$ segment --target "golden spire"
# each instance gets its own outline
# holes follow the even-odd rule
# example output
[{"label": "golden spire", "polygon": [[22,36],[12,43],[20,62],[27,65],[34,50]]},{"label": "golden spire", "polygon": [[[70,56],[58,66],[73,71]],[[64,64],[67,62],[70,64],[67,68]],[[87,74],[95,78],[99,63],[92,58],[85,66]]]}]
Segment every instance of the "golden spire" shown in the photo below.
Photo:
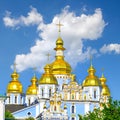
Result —
[{"label": "golden spire", "polygon": [[[70,76],[71,70],[71,65],[70,67],[69,63],[67,63],[64,59],[64,51],[65,49],[63,45],[64,45],[64,43],[61,37],[59,36],[61,35],[59,35],[58,39],[56,41],[56,47],[53,49],[56,50],[56,56],[54,57],[56,57],[55,61],[51,64],[52,74],[55,74],[53,75],[58,74],[56,75],[61,74],[69,74]],[[59,33],[60,34],[61,30],[61,26],[63,26],[59,21],[59,24],[57,24],[58,28],[59,32],[58,30]]]},{"label": "golden spire", "polygon": [[23,92],[22,89],[22,85],[18,79],[19,77],[19,75],[16,71],[16,65],[18,64],[14,63],[14,71],[11,75],[12,80],[9,82],[7,89],[7,93],[22,93]]}]

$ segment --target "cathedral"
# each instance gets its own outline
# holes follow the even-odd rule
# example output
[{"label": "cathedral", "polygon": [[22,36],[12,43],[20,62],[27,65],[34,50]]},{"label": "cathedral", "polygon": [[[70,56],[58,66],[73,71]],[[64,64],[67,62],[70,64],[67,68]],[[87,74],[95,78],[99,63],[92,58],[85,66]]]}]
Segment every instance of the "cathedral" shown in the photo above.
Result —
[{"label": "cathedral", "polygon": [[[72,73],[72,69],[70,65],[64,58],[64,42],[60,35],[59,35],[56,41],[56,46],[54,49],[56,52],[55,58],[53,62],[51,63],[47,63],[44,67],[44,72],[40,78],[38,79],[35,73],[31,79],[31,85],[29,85],[25,93],[23,91],[23,87],[20,81],[19,80],[19,75],[14,67],[14,71],[11,75],[11,80],[8,84],[6,94],[7,97],[5,101],[5,109],[10,111],[16,119],[23,120],[29,117],[33,117],[36,120],[79,120],[78,114],[83,115],[93,110],[98,107],[101,107],[101,103],[105,103],[107,102],[109,97],[110,97],[110,91],[107,85],[106,84],[106,79],[103,74],[99,77],[95,74],[96,70],[91,62],[90,66],[88,66],[88,71],[87,69],[88,74],[83,81],[82,84],[79,84],[76,79],[76,75]],[[59,25],[59,34],[60,32],[60,23]]]}]

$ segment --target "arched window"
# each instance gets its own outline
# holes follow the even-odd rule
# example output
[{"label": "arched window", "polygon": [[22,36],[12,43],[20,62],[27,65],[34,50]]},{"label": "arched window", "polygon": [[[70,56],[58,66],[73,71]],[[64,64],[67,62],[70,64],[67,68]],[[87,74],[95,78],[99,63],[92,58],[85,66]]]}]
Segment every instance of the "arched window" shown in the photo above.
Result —
[{"label": "arched window", "polygon": [[30,99],[28,99],[28,105],[30,105]]},{"label": "arched window", "polygon": [[96,90],[94,90],[94,97],[96,100]]},{"label": "arched window", "polygon": [[71,108],[72,113],[75,113],[75,107],[73,105]]},{"label": "arched window", "polygon": [[51,87],[49,90],[49,97],[51,97]]},{"label": "arched window", "polygon": [[15,103],[17,103],[17,96],[15,96]]},{"label": "arched window", "polygon": [[54,111],[56,111],[56,106],[54,106]]},{"label": "arched window", "polygon": [[20,102],[22,105],[22,95],[20,98]]},{"label": "arched window", "polygon": [[44,95],[44,90],[42,88],[42,98]]},{"label": "arched window", "polygon": [[10,95],[8,98],[8,102],[10,103]]},{"label": "arched window", "polygon": [[74,99],[74,94],[72,94],[72,99]]},{"label": "arched window", "polygon": [[75,118],[73,116],[71,120],[75,120]]}]

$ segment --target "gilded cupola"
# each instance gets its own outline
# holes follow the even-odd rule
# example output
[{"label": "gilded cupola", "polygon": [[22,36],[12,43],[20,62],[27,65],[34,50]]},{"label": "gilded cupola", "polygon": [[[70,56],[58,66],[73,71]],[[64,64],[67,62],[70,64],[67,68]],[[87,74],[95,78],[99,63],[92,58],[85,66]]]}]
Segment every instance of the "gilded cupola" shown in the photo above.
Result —
[{"label": "gilded cupola", "polygon": [[44,68],[45,73],[42,75],[39,81],[39,84],[53,84],[58,85],[57,79],[55,78],[51,72],[51,68],[50,64],[46,64],[46,66]]},{"label": "gilded cupola", "polygon": [[14,71],[11,75],[12,80],[8,83],[7,89],[7,93],[22,93],[23,92],[22,85],[18,79],[19,78],[19,74],[17,73],[15,68],[14,67]]},{"label": "gilded cupola", "polygon": [[83,86],[85,87],[86,86],[101,86],[100,80],[99,79],[95,74],[96,71],[92,64],[91,65],[88,70],[88,75],[83,82]]},{"label": "gilded cupola", "polygon": [[[59,74],[69,74],[70,76],[71,71],[71,67],[69,63],[64,60],[64,52],[62,52],[66,49],[63,47],[64,43],[61,37],[60,38],[60,34],[58,38],[56,41],[56,47],[53,49],[56,51],[56,55],[55,58],[56,58],[54,62],[51,64],[52,74],[56,75]],[[59,23],[58,25],[60,26],[62,24]],[[59,31],[60,33],[60,28]]]},{"label": "gilded cupola", "polygon": [[104,75],[103,73],[100,79],[102,87],[102,90],[101,95],[106,96],[110,96],[110,91],[107,85],[106,84],[106,77],[105,79]]},{"label": "gilded cupola", "polygon": [[35,74],[31,80],[31,84],[32,83],[28,88],[26,92],[27,95],[37,95],[38,88],[37,85],[37,81],[38,81],[36,76]]}]

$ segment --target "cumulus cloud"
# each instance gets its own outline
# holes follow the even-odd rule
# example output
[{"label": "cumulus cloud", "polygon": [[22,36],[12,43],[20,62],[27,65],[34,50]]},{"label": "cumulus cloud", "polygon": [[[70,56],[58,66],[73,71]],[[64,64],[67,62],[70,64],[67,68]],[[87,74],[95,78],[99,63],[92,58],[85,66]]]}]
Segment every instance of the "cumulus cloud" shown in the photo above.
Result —
[{"label": "cumulus cloud", "polygon": [[27,16],[25,16],[21,15],[19,18],[15,18],[11,17],[11,12],[7,11],[6,10],[6,14],[4,18],[3,19],[5,26],[10,27],[15,27],[21,25],[29,26],[30,25],[35,25],[36,23],[36,25],[43,21],[42,15],[39,13],[38,13],[36,8],[31,7],[31,11],[29,12],[28,12]]},{"label": "cumulus cloud", "polygon": [[109,53],[113,52],[117,54],[120,54],[120,44],[110,44],[106,45],[107,44],[103,45],[103,46],[100,50],[101,53]]},{"label": "cumulus cloud", "polygon": [[[97,52],[98,51],[94,49],[89,46],[84,46],[84,40],[95,40],[101,37],[103,31],[106,24],[104,20],[103,21],[102,13],[101,9],[96,9],[94,13],[92,14],[87,14],[89,15],[84,14],[76,15],[75,12],[70,12],[69,10],[69,6],[66,6],[61,12],[61,13],[55,15],[53,18],[51,23],[45,24],[40,13],[39,14],[35,8],[34,8],[29,12],[27,17],[23,17],[26,21],[26,22],[21,18],[23,18],[21,15],[18,19],[14,19],[9,16],[7,16],[10,20],[11,22],[16,21],[16,25],[12,26],[12,25],[8,27],[13,27],[18,25],[22,25],[21,22],[17,22],[22,20],[22,24],[23,22],[25,26],[33,24],[28,20],[35,21],[34,19],[35,17],[31,20],[32,19],[27,19],[31,16],[31,12],[33,13],[32,16],[36,16],[36,15],[40,17],[40,21],[37,24],[37,29],[39,36],[39,37],[34,46],[30,48],[30,52],[27,54],[22,54],[16,55],[16,56],[15,60],[18,65],[17,64],[17,68],[19,71],[23,71],[24,70],[32,67],[35,66],[39,68],[39,70],[41,70],[47,61],[47,59],[46,54],[49,52],[51,54],[50,61],[53,61],[55,54],[54,50],[53,49],[55,46],[55,42],[58,36],[58,29],[55,24],[59,22],[59,19],[63,25],[61,34],[62,38],[64,41],[64,46],[67,50],[65,52],[65,59],[70,63],[72,67],[75,67],[79,61],[80,62],[81,62],[87,59],[88,59],[90,54],[96,54]],[[4,19],[4,21],[6,26],[8,26],[5,21]]]}]

